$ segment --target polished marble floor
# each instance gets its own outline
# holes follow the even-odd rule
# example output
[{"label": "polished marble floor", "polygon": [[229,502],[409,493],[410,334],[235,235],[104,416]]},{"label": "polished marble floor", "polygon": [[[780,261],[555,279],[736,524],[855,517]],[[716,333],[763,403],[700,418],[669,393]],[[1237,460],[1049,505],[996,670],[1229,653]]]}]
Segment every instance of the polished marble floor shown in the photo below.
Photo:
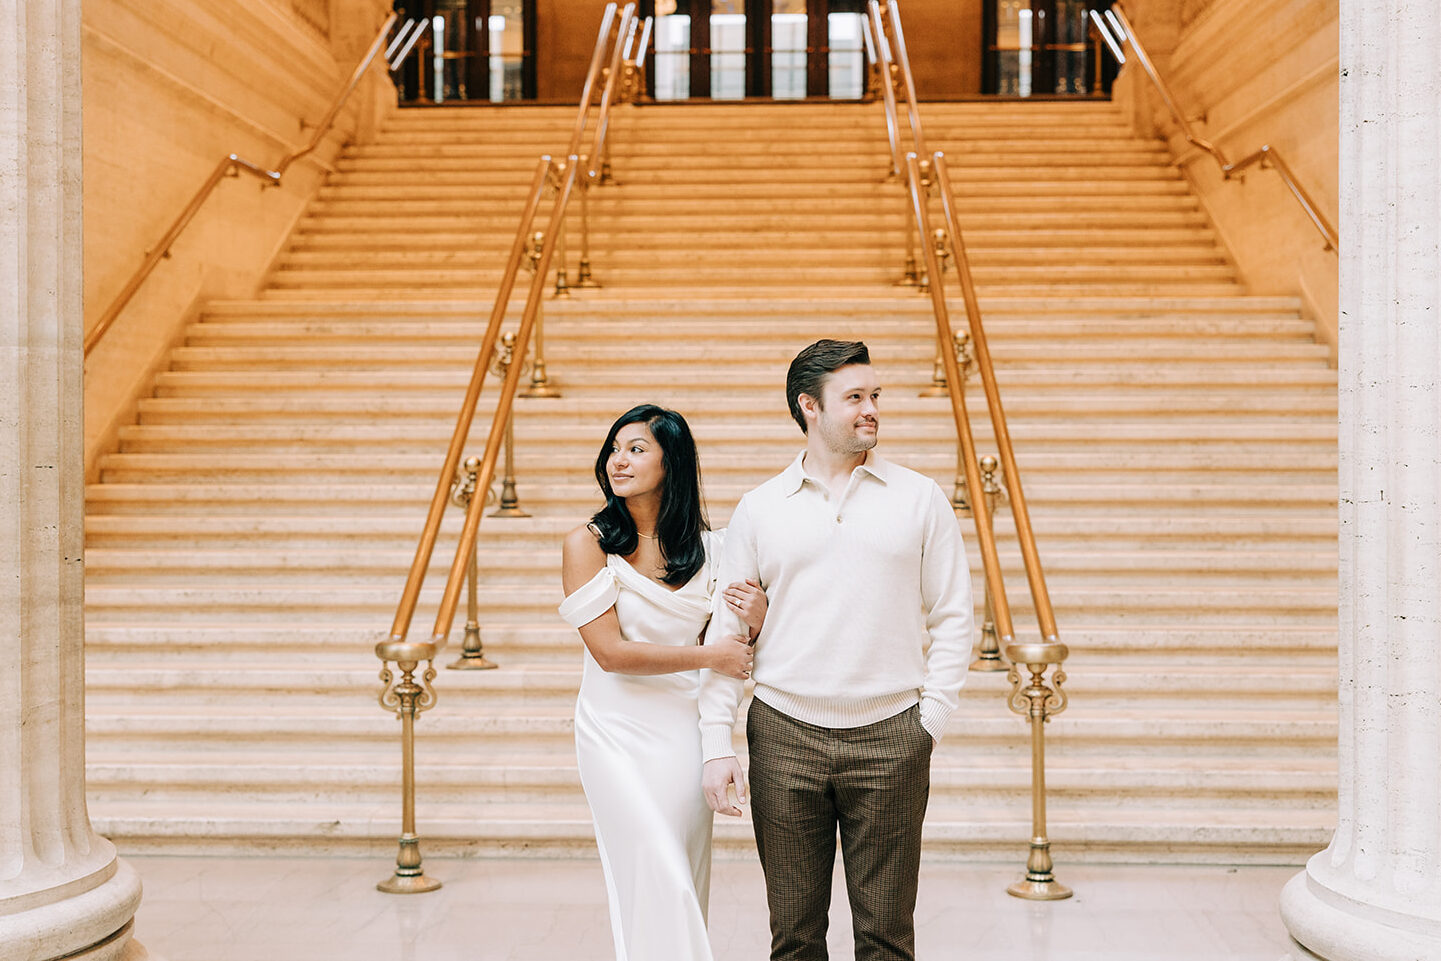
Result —
[{"label": "polished marble floor", "polygon": [[[352,858],[134,856],[129,859],[145,880],[145,897],[137,919],[137,937],[153,952],[169,961],[604,961],[613,959],[599,863],[593,860],[428,860],[427,872],[444,881],[444,888],[426,895],[388,896],[373,888],[390,870],[384,860]],[[1280,888],[1298,869],[1289,867],[1085,865],[1060,868],[1060,876],[1078,891],[1069,901],[1040,903],[1015,900],[1004,887],[1020,875],[1013,865],[935,863],[923,866],[917,917],[917,961],[1285,961],[1289,942],[1276,910]],[[757,863],[747,860],[715,863],[710,924],[717,961],[766,961],[768,942],[763,884]],[[849,915],[838,876],[830,939],[832,959],[850,959]]]}]

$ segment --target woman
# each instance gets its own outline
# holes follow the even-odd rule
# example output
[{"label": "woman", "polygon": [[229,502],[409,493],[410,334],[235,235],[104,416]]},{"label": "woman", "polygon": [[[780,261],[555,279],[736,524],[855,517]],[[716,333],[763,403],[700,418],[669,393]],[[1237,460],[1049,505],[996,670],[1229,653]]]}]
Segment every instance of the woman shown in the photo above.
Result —
[{"label": "woman", "polygon": [[[701,503],[699,468],[691,432],[679,413],[643,404],[623,414],[611,428],[595,464],[595,475],[607,501],[590,523],[570,533],[564,543],[562,616],[579,630],[587,651],[574,722],[579,772],[592,813],[606,882],[617,961],[711,961],[706,919],[710,868],[712,815],[702,795],[697,696],[700,669],[711,669],[738,678],[749,677],[753,651],[747,639],[736,637],[702,647],[699,640],[711,614],[722,537],[708,529]],[[765,598],[757,585],[742,582],[720,592],[756,636],[764,620]]]}]

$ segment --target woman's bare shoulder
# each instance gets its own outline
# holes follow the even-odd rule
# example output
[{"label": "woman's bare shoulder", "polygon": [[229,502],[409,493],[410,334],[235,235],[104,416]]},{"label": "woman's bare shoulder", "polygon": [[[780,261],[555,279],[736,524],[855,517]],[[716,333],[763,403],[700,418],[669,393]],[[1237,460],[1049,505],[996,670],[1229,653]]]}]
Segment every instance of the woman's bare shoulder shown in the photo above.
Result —
[{"label": "woman's bare shoulder", "polygon": [[576,560],[590,560],[604,563],[604,552],[600,546],[598,533],[592,524],[587,523],[572,530],[566,535],[563,545],[565,555]]}]

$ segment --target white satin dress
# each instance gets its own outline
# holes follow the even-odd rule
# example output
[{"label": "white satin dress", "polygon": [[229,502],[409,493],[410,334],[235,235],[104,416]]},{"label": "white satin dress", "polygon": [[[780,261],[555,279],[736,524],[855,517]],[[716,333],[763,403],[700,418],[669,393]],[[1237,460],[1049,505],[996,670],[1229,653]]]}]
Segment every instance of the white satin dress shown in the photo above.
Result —
[{"label": "white satin dress", "polygon": [[[700,789],[703,763],[698,724],[699,670],[644,676],[605,673],[586,649],[582,681],[575,711],[575,734],[579,773],[592,813],[605,878],[617,961],[712,961],[706,925],[710,875],[713,816]],[[674,592],[634,570],[621,556],[607,555],[606,567],[565,599],[559,609],[562,618],[578,629],[615,606],[624,640],[670,646],[694,646],[710,615],[723,539],[720,532],[705,532],[706,563],[689,582]]]}]

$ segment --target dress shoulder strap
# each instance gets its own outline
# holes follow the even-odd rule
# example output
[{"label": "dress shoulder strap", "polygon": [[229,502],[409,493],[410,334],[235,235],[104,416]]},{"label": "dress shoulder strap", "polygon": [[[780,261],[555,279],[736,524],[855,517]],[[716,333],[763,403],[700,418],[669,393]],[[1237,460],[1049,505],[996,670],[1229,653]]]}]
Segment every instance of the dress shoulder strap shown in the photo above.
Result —
[{"label": "dress shoulder strap", "polygon": [[558,611],[564,620],[577,629],[592,621],[613,607],[619,594],[619,586],[615,574],[608,562],[593,578],[567,596],[559,606]]}]

